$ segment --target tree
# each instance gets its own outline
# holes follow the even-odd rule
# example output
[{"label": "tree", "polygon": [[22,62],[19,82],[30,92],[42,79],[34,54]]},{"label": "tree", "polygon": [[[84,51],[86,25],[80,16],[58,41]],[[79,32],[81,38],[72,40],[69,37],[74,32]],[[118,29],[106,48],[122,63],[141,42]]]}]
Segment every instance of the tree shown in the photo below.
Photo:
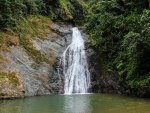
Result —
[{"label": "tree", "polygon": [[105,62],[105,64],[108,70],[117,71],[119,75],[120,80],[122,80],[132,87],[144,87],[148,85],[149,85],[150,81],[150,55],[149,57],[150,51],[150,37],[149,39],[150,33],[150,12],[147,8],[146,0],[143,1],[139,0],[105,0],[107,1],[93,2],[92,5],[90,9],[90,13],[87,18],[87,31],[90,35],[91,37],[91,41],[96,50],[100,53],[103,58]]}]

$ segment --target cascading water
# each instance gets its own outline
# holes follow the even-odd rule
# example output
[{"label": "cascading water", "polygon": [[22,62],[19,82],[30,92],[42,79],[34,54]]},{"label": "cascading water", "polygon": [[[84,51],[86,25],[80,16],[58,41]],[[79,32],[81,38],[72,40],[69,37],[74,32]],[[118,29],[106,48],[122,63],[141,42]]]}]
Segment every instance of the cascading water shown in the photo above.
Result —
[{"label": "cascading water", "polygon": [[64,83],[64,92],[65,94],[80,93],[87,93],[90,85],[90,73],[89,73],[87,61],[86,56],[84,44],[84,41],[82,37],[80,32],[77,27],[73,27],[75,28],[72,28],[72,42],[67,48],[64,52],[61,59],[63,68],[63,73],[65,78]]}]

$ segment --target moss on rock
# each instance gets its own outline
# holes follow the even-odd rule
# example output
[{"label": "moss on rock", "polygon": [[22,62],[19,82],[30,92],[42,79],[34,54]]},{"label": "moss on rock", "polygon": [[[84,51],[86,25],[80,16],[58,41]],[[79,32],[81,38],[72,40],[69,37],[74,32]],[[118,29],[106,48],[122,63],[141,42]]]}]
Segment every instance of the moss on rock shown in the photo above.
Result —
[{"label": "moss on rock", "polygon": [[21,79],[21,75],[20,77],[19,73],[15,72],[0,72],[0,99],[5,98],[3,99],[8,98],[17,98],[24,97],[24,92],[25,94],[23,83]]}]

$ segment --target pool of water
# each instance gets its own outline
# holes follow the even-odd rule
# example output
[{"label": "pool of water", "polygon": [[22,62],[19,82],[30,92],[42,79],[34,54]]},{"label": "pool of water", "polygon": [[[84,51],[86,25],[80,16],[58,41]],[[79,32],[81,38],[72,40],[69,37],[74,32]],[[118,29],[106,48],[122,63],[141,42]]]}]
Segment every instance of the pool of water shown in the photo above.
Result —
[{"label": "pool of water", "polygon": [[85,95],[58,95],[50,96],[36,97],[32,97],[23,99],[11,100],[0,100],[0,113],[150,113],[150,100],[148,99],[144,99],[130,98],[116,95],[96,94],[89,94]]}]

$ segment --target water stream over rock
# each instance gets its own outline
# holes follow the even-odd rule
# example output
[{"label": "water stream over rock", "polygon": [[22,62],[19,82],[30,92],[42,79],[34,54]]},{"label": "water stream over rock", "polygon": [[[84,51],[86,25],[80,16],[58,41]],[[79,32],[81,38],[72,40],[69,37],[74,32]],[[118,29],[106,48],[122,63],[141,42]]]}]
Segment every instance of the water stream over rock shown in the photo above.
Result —
[{"label": "water stream over rock", "polygon": [[84,42],[83,38],[80,32],[77,27],[73,27],[75,28],[72,28],[72,40],[71,44],[67,47],[62,56],[61,61],[63,70],[63,74],[65,78],[64,83],[64,92],[65,94],[80,93],[87,93],[90,85],[90,73],[88,69],[88,67],[86,55],[85,51]]}]

